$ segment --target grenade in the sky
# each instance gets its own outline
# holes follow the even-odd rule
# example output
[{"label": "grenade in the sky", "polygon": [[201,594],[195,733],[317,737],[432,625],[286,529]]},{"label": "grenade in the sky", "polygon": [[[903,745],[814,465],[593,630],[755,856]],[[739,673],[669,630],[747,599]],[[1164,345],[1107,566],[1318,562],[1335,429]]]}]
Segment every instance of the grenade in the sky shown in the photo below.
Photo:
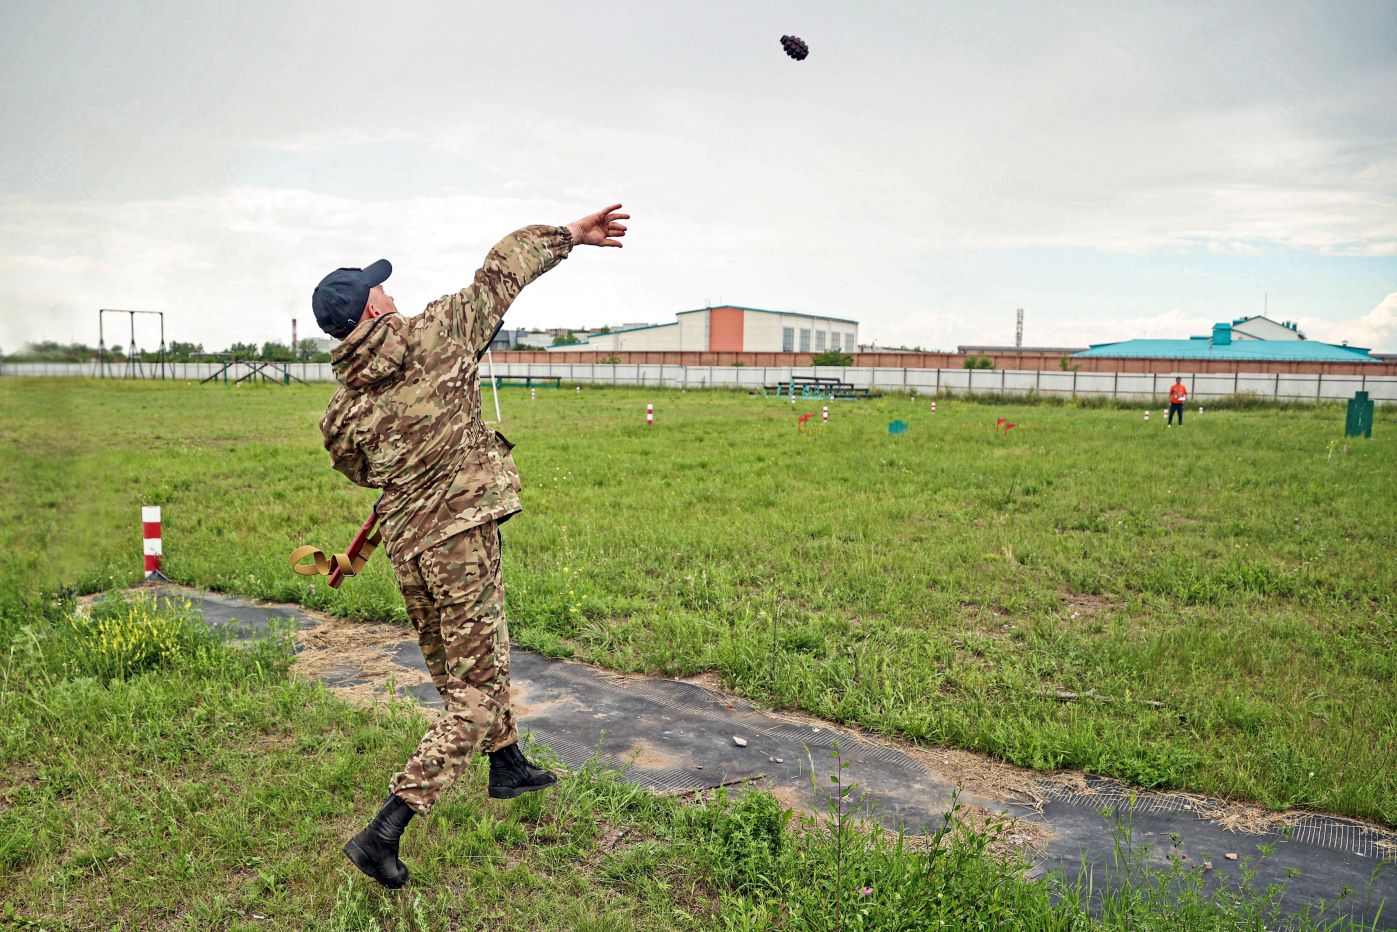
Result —
[{"label": "grenade in the sky", "polygon": [[808,46],[804,41],[797,37],[789,35],[785,35],[781,37],[781,43],[787,55],[796,60],[803,60],[807,57],[809,50]]}]

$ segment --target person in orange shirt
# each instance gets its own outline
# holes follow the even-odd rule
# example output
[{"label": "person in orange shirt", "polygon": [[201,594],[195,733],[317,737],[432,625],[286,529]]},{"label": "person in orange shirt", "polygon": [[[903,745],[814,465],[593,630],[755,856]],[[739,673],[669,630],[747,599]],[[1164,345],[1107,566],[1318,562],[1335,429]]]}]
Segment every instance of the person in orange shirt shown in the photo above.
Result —
[{"label": "person in orange shirt", "polygon": [[1168,417],[1166,426],[1172,426],[1174,417],[1177,412],[1180,426],[1182,426],[1184,413],[1183,406],[1188,394],[1187,388],[1183,385],[1181,377],[1176,377],[1175,383],[1171,386],[1169,394],[1169,406]]}]

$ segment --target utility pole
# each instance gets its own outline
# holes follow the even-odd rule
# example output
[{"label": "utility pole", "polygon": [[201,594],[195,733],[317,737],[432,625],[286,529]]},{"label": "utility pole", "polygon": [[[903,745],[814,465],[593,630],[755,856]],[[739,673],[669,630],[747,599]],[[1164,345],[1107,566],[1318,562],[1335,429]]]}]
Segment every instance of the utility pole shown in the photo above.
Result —
[{"label": "utility pole", "polygon": [[291,349],[294,362],[298,359],[298,347],[297,324],[296,318],[292,318],[291,325],[292,325],[291,334]]},{"label": "utility pole", "polygon": [[1020,307],[1017,311],[1016,335],[1015,344],[1016,348],[1021,348],[1023,344],[1023,332],[1024,310]]}]

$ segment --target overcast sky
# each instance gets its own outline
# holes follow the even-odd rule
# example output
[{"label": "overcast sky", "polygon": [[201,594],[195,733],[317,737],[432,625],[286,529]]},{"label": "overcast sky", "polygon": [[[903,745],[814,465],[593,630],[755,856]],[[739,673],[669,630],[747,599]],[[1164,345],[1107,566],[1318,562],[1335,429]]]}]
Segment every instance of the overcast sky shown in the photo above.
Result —
[{"label": "overcast sky", "polygon": [[[396,269],[387,287],[405,313],[464,285],[494,241],[525,223],[564,223],[617,200],[634,216],[624,250],[583,249],[525,292],[509,315],[511,327],[672,321],[674,312],[719,302],[857,318],[864,342],[947,348],[966,342],[1013,343],[1015,307],[1026,308],[1025,344],[1064,345],[1205,333],[1213,321],[1261,312],[1298,321],[1309,336],[1397,351],[1397,2],[843,2],[391,3],[5,0],[0,6],[0,291],[0,349],[39,339],[96,343],[98,307],[165,310],[168,337],[220,349],[233,341],[289,340],[291,317],[316,336],[309,294],[326,271],[389,257]],[[812,49],[804,63],[786,58],[777,40],[799,34]]]}]

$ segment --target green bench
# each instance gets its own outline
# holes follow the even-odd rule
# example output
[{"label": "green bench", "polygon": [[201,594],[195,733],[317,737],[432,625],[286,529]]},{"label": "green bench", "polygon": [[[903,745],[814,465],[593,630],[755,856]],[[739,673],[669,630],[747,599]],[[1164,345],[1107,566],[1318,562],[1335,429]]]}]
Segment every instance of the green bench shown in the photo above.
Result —
[{"label": "green bench", "polygon": [[532,376],[522,375],[495,375],[494,379],[496,383],[505,385],[512,384],[517,384],[527,387],[551,387],[557,389],[561,388],[561,377]]}]

